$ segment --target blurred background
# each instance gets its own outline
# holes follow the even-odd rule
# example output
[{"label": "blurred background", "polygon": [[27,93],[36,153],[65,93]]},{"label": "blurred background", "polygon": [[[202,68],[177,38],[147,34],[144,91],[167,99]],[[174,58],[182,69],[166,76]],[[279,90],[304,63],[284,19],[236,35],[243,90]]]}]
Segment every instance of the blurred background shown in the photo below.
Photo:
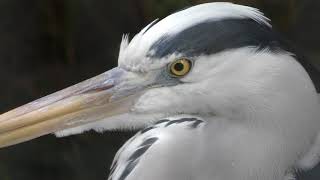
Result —
[{"label": "blurred background", "polygon": [[[146,25],[156,18],[162,18],[171,13],[183,8],[197,4],[212,1],[200,0],[121,0],[114,1],[96,0],[0,0],[0,113],[71,85],[103,72],[116,66],[118,53],[122,33],[130,33],[131,37]],[[106,179],[113,157],[119,147],[135,132],[108,132],[101,134],[91,132],[84,134],[58,139],[51,135],[40,138],[26,143],[0,150],[0,180],[99,180]],[[313,64],[320,69],[320,11],[320,0],[232,0],[234,2],[259,8],[273,21],[274,28],[280,32],[299,47]],[[304,174],[299,172],[299,180],[320,180],[320,166]]]}]

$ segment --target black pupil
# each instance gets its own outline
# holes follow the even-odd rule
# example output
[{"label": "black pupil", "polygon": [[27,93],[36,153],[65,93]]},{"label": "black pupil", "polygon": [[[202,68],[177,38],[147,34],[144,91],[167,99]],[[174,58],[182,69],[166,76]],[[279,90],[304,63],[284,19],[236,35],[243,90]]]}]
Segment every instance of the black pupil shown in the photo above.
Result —
[{"label": "black pupil", "polygon": [[177,63],[174,65],[174,69],[177,71],[182,71],[184,69],[184,65],[181,63]]}]

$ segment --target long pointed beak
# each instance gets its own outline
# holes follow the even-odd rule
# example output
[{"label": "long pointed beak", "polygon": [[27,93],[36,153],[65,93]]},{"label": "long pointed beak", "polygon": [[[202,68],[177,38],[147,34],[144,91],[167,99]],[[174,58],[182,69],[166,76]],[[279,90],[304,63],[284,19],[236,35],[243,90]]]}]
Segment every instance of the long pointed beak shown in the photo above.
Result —
[{"label": "long pointed beak", "polygon": [[134,100],[134,94],[125,96],[120,98],[112,99],[113,95],[118,91],[116,87],[120,82],[123,71],[117,68],[88,80],[55,93],[0,115],[0,147],[5,147],[26,141],[48,134],[62,130],[78,126],[128,112]]}]

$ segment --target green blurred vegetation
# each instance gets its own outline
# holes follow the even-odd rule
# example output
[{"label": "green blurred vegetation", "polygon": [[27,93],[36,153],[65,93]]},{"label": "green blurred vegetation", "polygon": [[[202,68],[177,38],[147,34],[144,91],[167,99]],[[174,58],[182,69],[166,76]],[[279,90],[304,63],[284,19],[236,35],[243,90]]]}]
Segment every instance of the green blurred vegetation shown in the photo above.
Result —
[{"label": "green blurred vegetation", "polygon": [[[128,0],[109,1],[103,0],[0,0],[0,81],[2,88],[0,88],[0,113],[5,111],[108,70],[116,65],[119,45],[123,33],[135,34],[146,25],[157,18],[162,18],[175,11],[197,4],[212,1],[206,0]],[[106,179],[112,159],[117,150],[134,132],[108,132],[101,134],[92,132],[79,135],[58,139],[53,136],[46,136],[23,144],[0,150],[0,180],[6,180],[73,180]],[[320,1],[314,0],[233,0],[232,2],[256,7],[261,9],[266,15],[272,19],[274,27],[304,51],[309,58],[315,65],[319,65],[320,40],[319,36],[320,28]],[[308,173],[300,175],[299,179],[310,180],[320,180],[320,167]]]}]

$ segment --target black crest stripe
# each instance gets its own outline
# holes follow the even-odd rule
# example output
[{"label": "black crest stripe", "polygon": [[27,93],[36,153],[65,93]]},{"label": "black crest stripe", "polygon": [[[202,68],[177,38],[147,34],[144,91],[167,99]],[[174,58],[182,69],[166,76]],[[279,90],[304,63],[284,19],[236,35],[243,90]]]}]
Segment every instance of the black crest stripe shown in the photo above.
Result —
[{"label": "black crest stripe", "polygon": [[178,33],[179,34],[172,35],[168,34],[163,36],[150,47],[151,52],[155,52],[149,56],[154,57],[161,58],[174,53],[180,53],[183,55],[190,57],[206,54],[214,54],[225,50],[249,46],[255,46],[261,49],[268,48],[272,50],[287,49],[281,45],[283,45],[280,36],[276,33],[266,24],[260,24],[251,19],[224,19],[226,20],[214,21],[208,21],[197,24]]},{"label": "black crest stripe", "polygon": [[276,32],[270,27],[267,24],[259,23],[252,19],[227,19],[223,20],[202,22],[186,29],[174,35],[166,34],[161,37],[150,47],[148,56],[154,58],[162,58],[172,54],[177,53],[187,57],[195,57],[201,55],[209,55],[232,49],[244,47],[256,47],[258,51],[261,50],[267,49],[275,53],[286,51],[296,55],[297,61],[305,68],[315,85],[318,93],[320,90],[320,71],[311,63],[307,59],[302,53],[298,52],[297,48],[292,45],[293,43],[283,38],[280,34]]}]

